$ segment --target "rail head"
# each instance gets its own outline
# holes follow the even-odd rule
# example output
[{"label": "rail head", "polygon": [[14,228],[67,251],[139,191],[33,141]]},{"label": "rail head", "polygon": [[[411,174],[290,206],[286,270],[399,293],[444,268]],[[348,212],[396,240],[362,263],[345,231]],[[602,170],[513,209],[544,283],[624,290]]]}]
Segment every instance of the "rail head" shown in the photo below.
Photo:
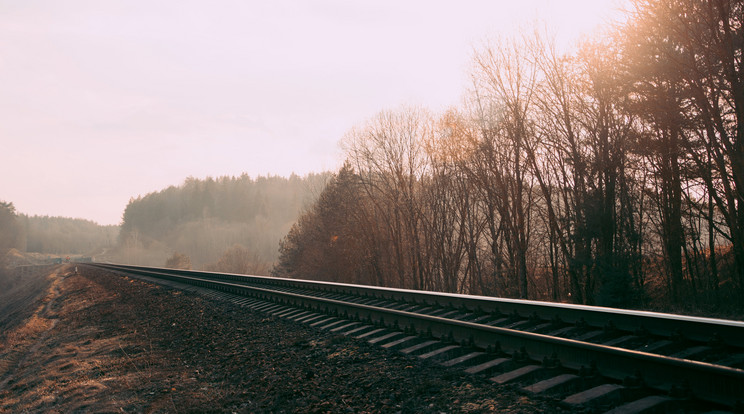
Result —
[{"label": "rail head", "polygon": [[114,264],[105,265],[122,269],[151,271],[190,276],[201,276],[211,278],[316,290],[344,294],[367,296],[382,299],[441,306],[478,312],[511,315],[515,314],[525,317],[536,317],[543,320],[557,320],[569,324],[581,323],[597,327],[611,327],[631,332],[642,331],[661,336],[680,335],[689,339],[704,342],[715,340],[734,346],[744,345],[744,321],[739,321],[636,310],[631,310],[564,303],[559,303],[437,292],[330,282],[248,275]]}]

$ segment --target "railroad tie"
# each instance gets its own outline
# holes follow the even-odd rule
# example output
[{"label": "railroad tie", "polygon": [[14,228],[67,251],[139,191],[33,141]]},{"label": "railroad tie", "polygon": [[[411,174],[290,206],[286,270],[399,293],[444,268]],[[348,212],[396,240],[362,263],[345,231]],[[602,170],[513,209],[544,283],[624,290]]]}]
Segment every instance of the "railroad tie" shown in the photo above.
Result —
[{"label": "railroad tie", "polygon": [[503,384],[517,380],[519,380],[531,375],[533,375],[543,368],[538,365],[527,365],[522,367],[499,375],[491,378],[491,381],[499,384]]},{"label": "railroad tie", "polygon": [[495,369],[495,368],[512,360],[508,358],[497,358],[466,369],[465,372],[471,374],[476,374]]},{"label": "railroad tie", "polygon": [[651,409],[660,410],[663,406],[671,404],[674,400],[672,398],[664,396],[654,395],[639,399],[617,407],[604,414],[637,414],[650,411]]},{"label": "railroad tie", "polygon": [[416,336],[405,336],[407,337],[400,338],[394,341],[381,345],[382,348],[389,349],[395,347],[404,343],[419,338]]},{"label": "railroad tie", "polygon": [[360,339],[377,334],[378,333],[385,331],[386,330],[382,328],[378,328],[371,331],[363,333],[363,334],[356,336],[357,339]]},{"label": "railroad tie", "polygon": [[403,333],[395,331],[397,332],[391,332],[376,338],[369,339],[367,342],[371,344],[375,344],[401,335]]},{"label": "railroad tie", "polygon": [[442,354],[460,348],[458,345],[448,345],[418,356],[421,359],[428,359]]},{"label": "railroad tie", "polygon": [[355,334],[372,328],[372,326],[370,325],[364,325],[353,329],[349,331],[344,332],[343,335],[347,336]]},{"label": "railroad tie", "polygon": [[408,354],[413,354],[417,352],[421,351],[435,344],[440,343],[440,341],[436,340],[429,340],[410,347],[405,349],[401,350],[401,353]]},{"label": "railroad tie", "polygon": [[622,400],[622,390],[626,389],[622,385],[614,384],[603,384],[593,388],[568,396],[562,402],[570,406],[577,407],[588,405],[596,405],[606,403],[613,400]]},{"label": "railroad tie", "polygon": [[449,367],[463,363],[472,359],[482,356],[487,354],[483,352],[478,352],[476,351],[442,362],[441,365],[446,366],[444,367]]},{"label": "railroad tie", "polygon": [[332,332],[339,332],[352,327],[359,325],[359,322],[349,322],[349,323],[336,327],[333,328],[329,331]]},{"label": "railroad tie", "polygon": [[576,384],[579,381],[580,377],[573,374],[562,374],[557,376],[543,380],[529,386],[523,387],[523,390],[535,394],[543,393],[551,391],[565,390]]}]

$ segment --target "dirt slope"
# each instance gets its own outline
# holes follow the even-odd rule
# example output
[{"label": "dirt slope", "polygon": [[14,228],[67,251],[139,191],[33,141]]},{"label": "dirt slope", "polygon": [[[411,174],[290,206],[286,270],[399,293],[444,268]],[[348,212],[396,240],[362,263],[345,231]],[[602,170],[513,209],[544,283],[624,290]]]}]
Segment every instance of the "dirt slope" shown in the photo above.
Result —
[{"label": "dirt slope", "polygon": [[206,299],[83,267],[77,275],[69,265],[59,267],[48,281],[45,292],[32,308],[31,316],[0,337],[0,412],[262,412],[556,412],[550,400],[528,399],[509,387],[497,387],[486,380],[428,364],[345,337],[325,334],[306,327],[244,310],[234,305]]},{"label": "dirt slope", "polygon": [[19,324],[23,322],[34,313],[39,305],[37,302],[47,293],[49,285],[54,278],[50,273],[52,267],[37,267],[39,268],[10,269],[0,268],[0,341],[9,332]]}]

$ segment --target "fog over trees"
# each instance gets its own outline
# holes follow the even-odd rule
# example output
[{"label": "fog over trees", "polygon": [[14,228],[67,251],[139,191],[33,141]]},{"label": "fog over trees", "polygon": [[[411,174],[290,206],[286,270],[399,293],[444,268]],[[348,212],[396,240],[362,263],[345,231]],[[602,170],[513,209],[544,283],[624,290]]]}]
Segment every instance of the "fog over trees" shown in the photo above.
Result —
[{"label": "fog over trees", "polygon": [[130,200],[124,212],[114,260],[121,262],[161,266],[165,264],[174,267],[215,270],[240,273],[266,274],[278,255],[277,248],[279,241],[289,230],[305,206],[310,206],[325,184],[329,174],[311,174],[304,177],[294,175],[288,178],[274,176],[253,178],[247,176],[198,179],[189,177],[181,186],[174,186]]},{"label": "fog over trees", "polygon": [[[0,201],[0,262],[11,248],[21,253],[38,253],[30,261],[37,262],[53,256],[80,255],[103,261],[251,274],[268,274],[278,255],[279,241],[289,230],[304,208],[311,205],[328,180],[329,172],[304,176],[251,178],[247,176],[198,179],[189,177],[181,186],[172,186],[160,191],[131,199],[124,211],[121,226],[102,226],[88,220],[57,217],[29,216],[17,213],[12,203]],[[13,261],[21,264],[17,256]]]},{"label": "fog over trees", "polygon": [[283,240],[275,275],[421,289],[618,306],[664,306],[668,309],[741,311],[744,282],[744,83],[742,72],[744,2],[729,0],[635,0],[626,22],[602,36],[587,40],[570,53],[558,53],[551,37],[539,32],[516,39],[500,39],[474,52],[471,87],[466,104],[437,115],[413,106],[384,111],[348,133],[343,142],[347,162]]},{"label": "fog over trees", "polygon": [[[20,252],[30,252],[49,256],[72,255],[92,256],[115,246],[120,226],[102,226],[89,220],[60,217],[38,216],[30,216],[18,213],[12,203],[0,201],[0,263],[9,250],[14,249]],[[37,260],[44,257],[40,255]]]},{"label": "fog over trees", "polygon": [[105,249],[109,249],[115,246],[119,232],[119,226],[109,225],[103,226],[88,220],[60,217],[34,216],[20,215],[19,220],[25,230],[25,251],[61,255],[73,254],[88,255],[100,254]]}]

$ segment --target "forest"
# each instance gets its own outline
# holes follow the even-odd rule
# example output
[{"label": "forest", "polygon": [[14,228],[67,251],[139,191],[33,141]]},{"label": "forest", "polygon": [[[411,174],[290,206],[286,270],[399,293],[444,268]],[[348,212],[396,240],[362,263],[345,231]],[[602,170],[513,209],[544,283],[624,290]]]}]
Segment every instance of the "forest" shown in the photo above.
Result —
[{"label": "forest", "polygon": [[57,217],[28,216],[17,212],[11,202],[0,202],[0,261],[10,249],[34,254],[34,260],[39,260],[40,255],[83,255],[101,261],[252,274],[268,274],[278,255],[279,241],[289,230],[303,209],[311,205],[330,177],[330,172],[301,176],[293,175],[288,178],[273,176],[252,178],[248,176],[197,179],[192,177],[186,179],[183,184],[131,199],[124,211],[121,226],[102,226],[88,220]]},{"label": "forest", "polygon": [[62,217],[30,216],[21,214],[19,218],[25,234],[25,251],[43,253],[65,255],[70,254],[93,255],[115,246],[120,226],[110,225],[103,226],[89,220]]},{"label": "forest", "polygon": [[0,201],[0,262],[7,251],[14,248],[20,252],[30,252],[48,255],[68,255],[72,254],[90,256],[100,253],[115,246],[119,230],[119,226],[102,226],[89,220],[60,217],[38,216],[31,216],[17,212],[13,203]]},{"label": "forest", "polygon": [[238,177],[226,177],[200,179],[188,178],[183,184],[131,199],[124,212],[117,248],[114,252],[117,262],[186,268],[214,270],[239,273],[267,274],[278,255],[277,246],[305,207],[310,206],[321,191],[329,177],[328,172],[300,177],[292,174],[289,178],[274,176],[252,178],[245,174]]},{"label": "forest", "polygon": [[600,305],[725,314],[744,310],[744,193],[744,79],[742,71],[744,2],[740,0],[635,0],[627,13],[627,20],[567,52],[559,52],[552,37],[540,30],[518,38],[497,40],[473,52],[470,86],[464,104],[438,114],[416,106],[383,111],[347,133],[342,142],[347,162],[333,177],[313,206],[302,215],[282,240],[274,275],[407,288]]},{"label": "forest", "polygon": [[0,267],[2,267],[6,252],[12,249],[16,249],[25,247],[25,239],[22,228],[17,218],[16,209],[12,202],[0,201]]}]

